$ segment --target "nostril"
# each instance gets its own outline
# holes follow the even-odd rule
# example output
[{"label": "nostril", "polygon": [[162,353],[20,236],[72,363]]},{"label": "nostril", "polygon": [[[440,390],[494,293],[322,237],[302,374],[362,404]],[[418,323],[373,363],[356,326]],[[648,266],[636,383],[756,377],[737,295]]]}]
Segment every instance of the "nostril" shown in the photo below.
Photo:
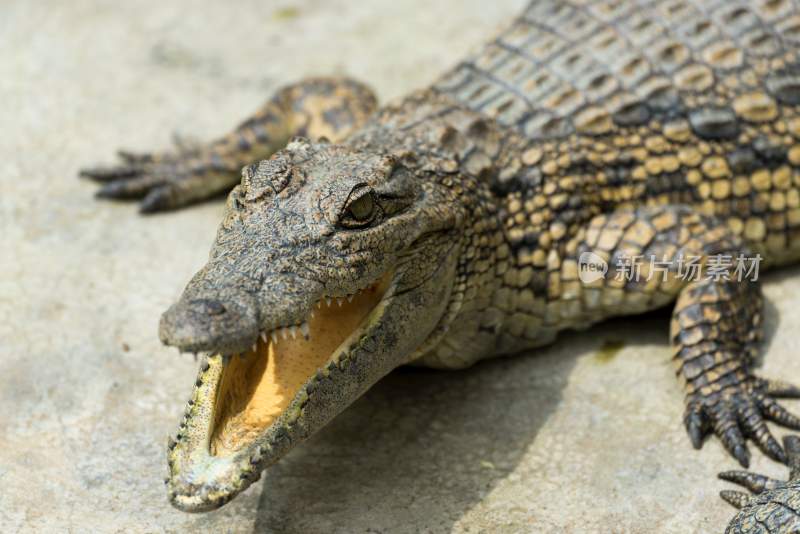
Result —
[{"label": "nostril", "polygon": [[224,305],[220,302],[216,300],[206,299],[198,299],[191,302],[192,305],[203,309],[203,311],[209,315],[219,315],[225,313],[226,309]]}]

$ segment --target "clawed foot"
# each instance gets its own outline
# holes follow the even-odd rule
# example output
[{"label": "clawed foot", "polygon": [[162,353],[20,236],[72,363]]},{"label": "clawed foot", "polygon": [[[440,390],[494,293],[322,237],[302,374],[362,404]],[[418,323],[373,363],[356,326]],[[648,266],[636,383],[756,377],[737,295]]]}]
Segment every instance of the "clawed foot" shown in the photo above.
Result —
[{"label": "clawed foot", "polygon": [[228,189],[237,183],[240,166],[235,162],[229,161],[210,150],[205,153],[197,147],[188,147],[184,144],[179,144],[177,153],[171,154],[155,155],[149,154],[135,154],[123,151],[118,152],[121,163],[115,166],[90,168],[81,170],[80,175],[103,184],[96,194],[97,197],[121,200],[141,199],[140,212],[145,213],[174,209],[210,197]]},{"label": "clawed foot", "polygon": [[771,490],[780,488],[786,485],[786,482],[747,471],[733,470],[719,473],[719,478],[739,485],[749,490],[750,494],[741,491],[731,490],[722,490],[719,495],[727,502],[733,506],[741,509],[750,502],[752,495],[757,495],[767,490]]},{"label": "clawed foot", "polygon": [[800,419],[786,410],[776,402],[775,398],[800,398],[800,389],[787,383],[752,377],[745,382],[705,396],[697,394],[688,397],[684,421],[693,445],[697,449],[701,448],[704,438],[712,431],[719,437],[727,451],[745,468],[749,466],[749,452],[745,443],[745,438],[751,438],[765,454],[776,461],[787,463],[787,458],[783,449],[767,428],[766,421],[772,421],[791,429],[800,430]]},{"label": "clawed foot", "polygon": [[792,435],[784,437],[783,443],[791,470],[788,482],[745,471],[731,471],[720,473],[719,478],[739,485],[750,492],[727,490],[720,491],[720,496],[727,502],[740,510],[730,523],[725,534],[741,534],[768,533],[781,534],[800,533],[800,436]]}]

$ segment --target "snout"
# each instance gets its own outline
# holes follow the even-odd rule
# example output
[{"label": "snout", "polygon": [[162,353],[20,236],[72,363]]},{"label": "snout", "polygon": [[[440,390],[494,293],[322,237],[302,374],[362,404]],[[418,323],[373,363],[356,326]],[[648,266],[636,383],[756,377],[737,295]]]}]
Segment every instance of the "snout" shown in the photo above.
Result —
[{"label": "snout", "polygon": [[213,351],[227,354],[243,352],[249,349],[255,341],[259,332],[257,305],[253,298],[244,293],[223,293],[214,295],[185,295],[162,315],[159,327],[159,337],[163,343],[187,352]]}]

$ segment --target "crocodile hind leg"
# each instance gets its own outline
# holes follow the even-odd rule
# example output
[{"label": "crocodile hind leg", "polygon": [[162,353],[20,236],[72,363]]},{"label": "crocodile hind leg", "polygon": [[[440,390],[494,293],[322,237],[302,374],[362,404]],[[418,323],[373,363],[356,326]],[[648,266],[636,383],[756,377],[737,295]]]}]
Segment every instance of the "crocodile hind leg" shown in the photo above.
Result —
[{"label": "crocodile hind leg", "polygon": [[[781,382],[766,380],[753,375],[751,367],[762,332],[762,299],[760,286],[751,268],[756,260],[726,225],[685,206],[668,205],[622,210],[595,217],[563,246],[567,250],[575,250],[574,256],[561,262],[561,273],[547,273],[560,281],[547,287],[560,293],[547,295],[557,319],[545,317],[544,322],[564,321],[566,309],[574,325],[590,324],[608,316],[640,313],[675,302],[671,323],[670,336],[676,372],[684,384],[686,395],[685,424],[694,447],[699,448],[708,433],[716,434],[726,449],[745,467],[750,457],[744,440],[750,438],[771,458],[785,462],[785,453],[766,427],[767,420],[800,430],[800,420],[778,404],[775,398],[799,396],[800,389]],[[583,265],[591,260],[605,265],[605,269],[584,270]],[[737,272],[739,257],[749,272]]]},{"label": "crocodile hind leg", "polygon": [[142,155],[120,152],[121,164],[109,167],[99,167],[81,170],[81,175],[104,184],[97,192],[97,197],[117,199],[141,199],[140,209],[144,213],[178,208],[225,192],[238,183],[242,166],[267,157],[282,148],[292,136],[325,137],[334,142],[343,139],[360,127],[376,109],[377,101],[371,90],[361,83],[345,78],[312,78],[287,86],[280,90],[259,110],[230,133],[206,145],[185,147],[179,145],[176,151]]}]

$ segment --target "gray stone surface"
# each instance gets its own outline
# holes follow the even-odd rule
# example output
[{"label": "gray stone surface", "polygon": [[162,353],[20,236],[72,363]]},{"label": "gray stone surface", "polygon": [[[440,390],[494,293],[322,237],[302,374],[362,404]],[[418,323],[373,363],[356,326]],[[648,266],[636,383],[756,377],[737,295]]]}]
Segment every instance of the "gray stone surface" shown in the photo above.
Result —
[{"label": "gray stone surface", "polygon": [[[454,373],[402,370],[389,376],[314,439],[294,451],[246,493],[219,511],[193,517],[170,508],[163,491],[165,437],[175,430],[194,377],[196,363],[158,345],[157,318],[203,261],[220,217],[221,203],[211,203],[175,214],[141,218],[133,206],[94,202],[92,185],[75,179],[79,166],[109,159],[119,145],[143,151],[167,146],[173,131],[205,139],[225,131],[257,106],[279,84],[309,74],[345,72],[369,81],[385,100],[427,82],[522,6],[525,0],[370,1],[140,1],[132,2],[7,0],[0,5],[0,399],[0,531],[188,532],[715,532],[720,530],[733,513],[718,497],[717,471],[735,466],[713,439],[699,453],[692,450],[681,426],[681,393],[669,361],[664,314],[616,322],[565,337],[552,348]],[[795,360],[800,282],[790,270],[768,277],[770,345],[763,373],[800,380],[800,362]],[[782,469],[755,452],[753,466],[772,475],[784,475]],[[620,351],[602,350],[609,341],[625,344]]]}]

